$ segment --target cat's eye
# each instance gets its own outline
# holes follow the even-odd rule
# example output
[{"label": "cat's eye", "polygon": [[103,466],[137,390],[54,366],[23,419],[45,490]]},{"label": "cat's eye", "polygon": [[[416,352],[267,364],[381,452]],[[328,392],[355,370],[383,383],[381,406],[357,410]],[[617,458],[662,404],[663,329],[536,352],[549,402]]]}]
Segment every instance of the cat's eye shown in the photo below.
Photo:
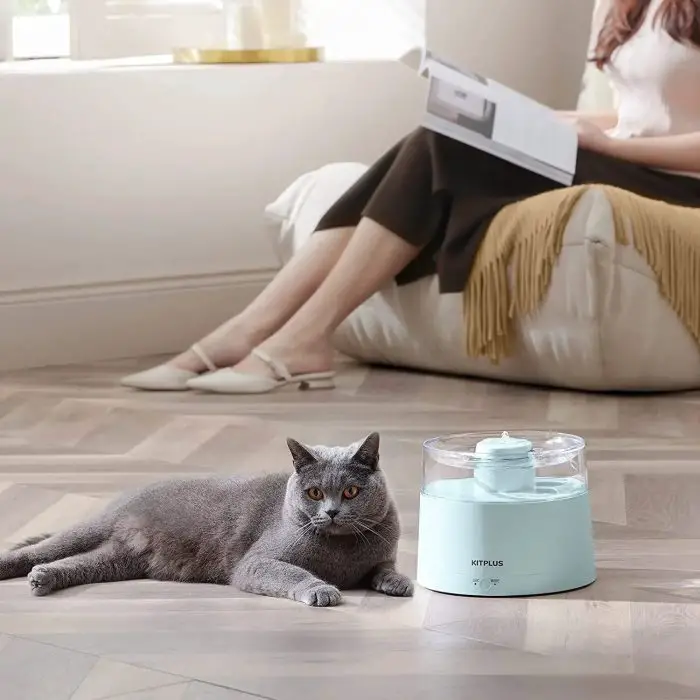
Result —
[{"label": "cat's eye", "polygon": [[347,500],[351,500],[357,497],[359,493],[360,489],[356,486],[351,486],[346,488],[343,493],[343,497]]},{"label": "cat's eye", "polygon": [[314,487],[307,490],[307,494],[309,498],[315,501],[319,501],[323,500],[324,496],[323,492],[319,488]]}]

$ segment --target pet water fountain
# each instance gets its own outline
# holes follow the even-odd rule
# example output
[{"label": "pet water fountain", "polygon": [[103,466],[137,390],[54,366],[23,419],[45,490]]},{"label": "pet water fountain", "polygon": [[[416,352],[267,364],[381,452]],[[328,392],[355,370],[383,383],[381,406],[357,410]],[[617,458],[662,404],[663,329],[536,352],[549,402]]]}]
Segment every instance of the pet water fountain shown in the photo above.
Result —
[{"label": "pet water fountain", "polygon": [[532,431],[513,436],[508,434],[476,433],[436,438],[425,442],[423,452],[423,483],[421,488],[417,580],[426,589],[449,594],[498,597],[549,594],[580,588],[592,584],[596,577],[585,455],[585,440],[575,435]]}]

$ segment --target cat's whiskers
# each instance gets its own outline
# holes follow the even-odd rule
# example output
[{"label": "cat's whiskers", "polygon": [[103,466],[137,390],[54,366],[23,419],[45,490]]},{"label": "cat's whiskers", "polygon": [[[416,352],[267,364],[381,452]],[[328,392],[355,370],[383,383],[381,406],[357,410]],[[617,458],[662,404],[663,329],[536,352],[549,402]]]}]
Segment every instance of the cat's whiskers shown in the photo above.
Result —
[{"label": "cat's whiskers", "polygon": [[283,553],[288,553],[292,549],[298,545],[311,528],[315,527],[313,521],[311,520],[298,528],[295,534],[295,539],[284,547]]},{"label": "cat's whiskers", "polygon": [[375,524],[377,522],[369,518],[363,517],[358,515],[352,519],[352,522],[357,525],[363,530]]},{"label": "cat's whiskers", "polygon": [[324,518],[312,518],[311,521],[317,532],[322,532],[324,528],[331,522]]},{"label": "cat's whiskers", "polygon": [[362,537],[363,543],[370,544],[368,539],[362,530],[353,522],[346,523],[349,525],[358,540]]},{"label": "cat's whiskers", "polygon": [[376,524],[373,521],[358,519],[360,525],[364,530],[373,534],[387,544],[391,546],[391,543],[372,526],[372,524]]}]

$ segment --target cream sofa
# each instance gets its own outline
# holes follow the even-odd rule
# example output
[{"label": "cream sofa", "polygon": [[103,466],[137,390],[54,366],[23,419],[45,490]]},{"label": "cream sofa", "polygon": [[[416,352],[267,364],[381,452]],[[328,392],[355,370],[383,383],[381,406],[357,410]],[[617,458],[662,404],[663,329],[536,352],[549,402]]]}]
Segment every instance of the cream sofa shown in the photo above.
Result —
[{"label": "cream sofa", "polygon": [[[362,361],[448,373],[585,390],[631,390],[648,391],[688,389],[700,387],[700,350],[658,290],[654,274],[633,247],[616,245],[609,202],[601,190],[592,190],[581,199],[566,230],[564,244],[547,296],[537,314],[517,320],[517,350],[497,366],[486,359],[466,355],[462,295],[440,295],[434,276],[400,288],[392,283],[361,306],[337,331],[337,349]],[[367,168],[359,163],[335,163],[299,177],[266,211],[280,263],[284,263],[308,239],[324,212]]]}]

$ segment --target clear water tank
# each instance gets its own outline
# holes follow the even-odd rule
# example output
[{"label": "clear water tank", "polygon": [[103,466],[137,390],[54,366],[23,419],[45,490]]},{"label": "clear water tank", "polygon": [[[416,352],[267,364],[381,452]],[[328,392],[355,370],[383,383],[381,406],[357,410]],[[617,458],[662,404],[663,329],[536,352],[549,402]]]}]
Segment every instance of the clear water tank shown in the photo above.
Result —
[{"label": "clear water tank", "polygon": [[418,583],[431,590],[453,594],[487,596],[514,596],[544,594],[566,591],[590,585],[596,578],[584,439],[575,435],[535,431],[472,433],[435,438],[427,441],[423,449],[423,478],[420,499],[418,562]]}]

